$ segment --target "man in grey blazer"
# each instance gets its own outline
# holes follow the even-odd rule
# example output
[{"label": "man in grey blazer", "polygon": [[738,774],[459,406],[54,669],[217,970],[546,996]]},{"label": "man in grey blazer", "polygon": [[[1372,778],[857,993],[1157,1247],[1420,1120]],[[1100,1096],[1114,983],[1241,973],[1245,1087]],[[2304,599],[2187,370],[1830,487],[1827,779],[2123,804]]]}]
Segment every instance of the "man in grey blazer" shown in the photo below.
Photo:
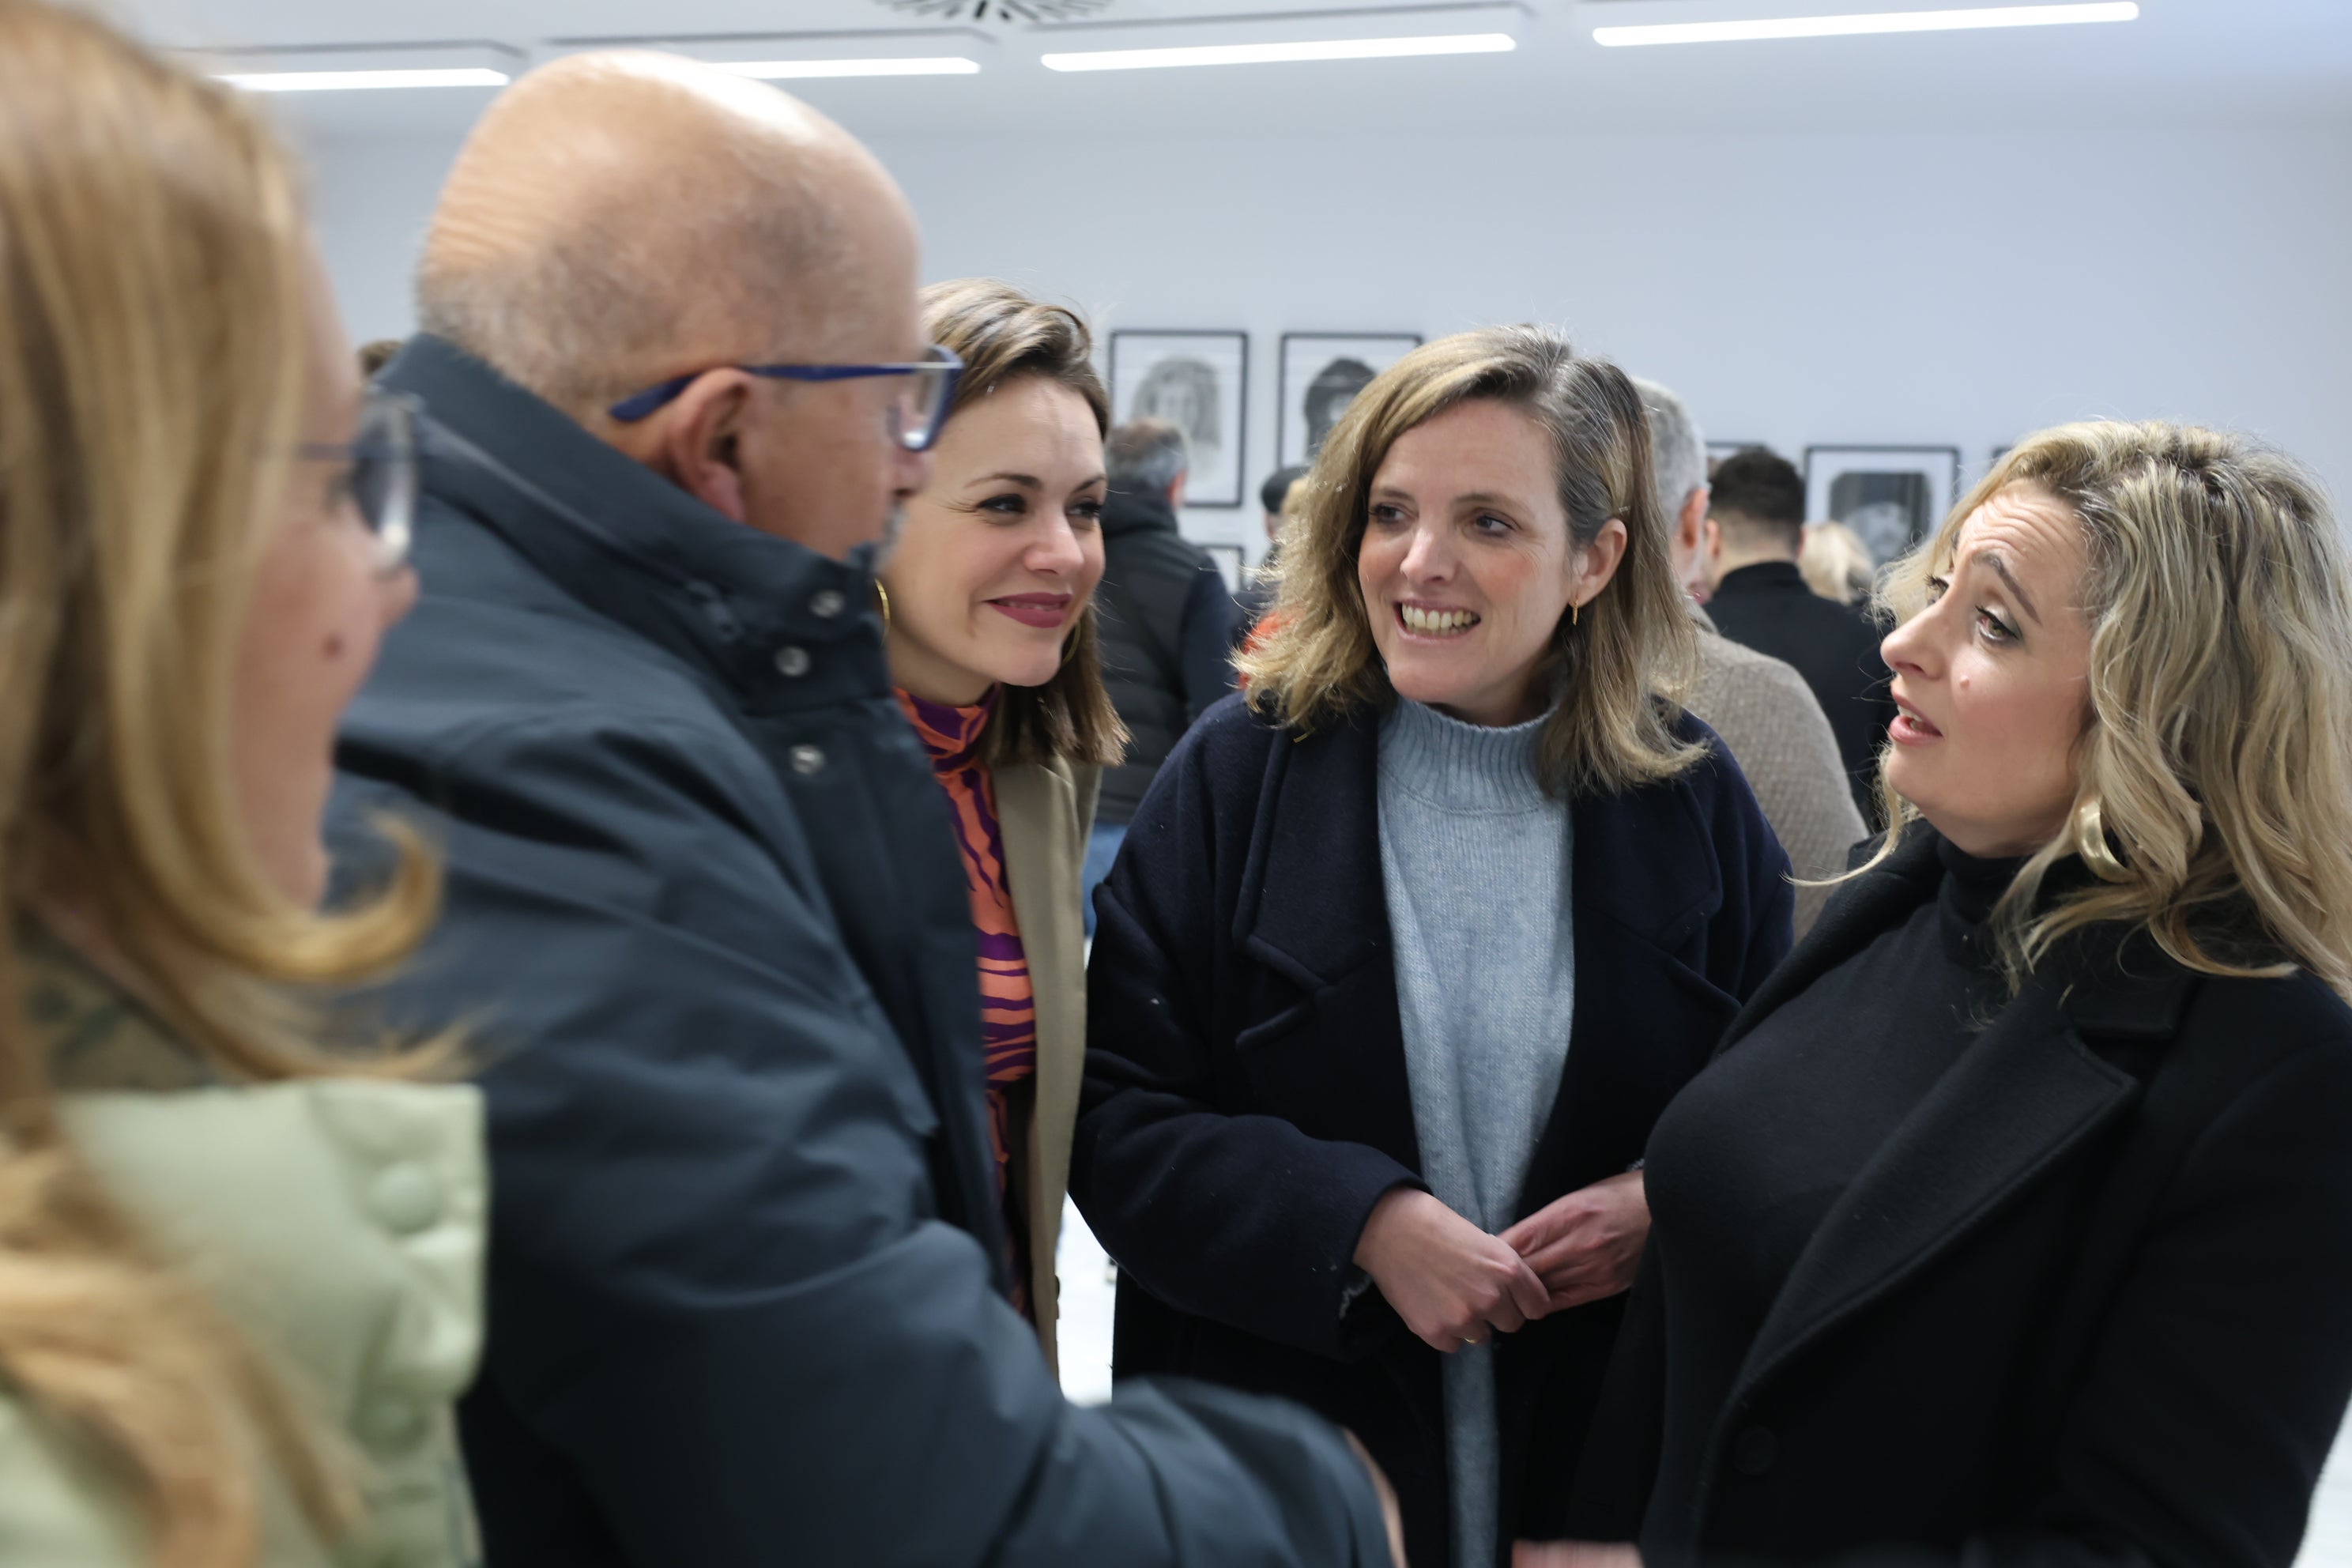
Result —
[{"label": "man in grey blazer", "polygon": [[[1795,668],[1719,636],[1699,605],[1691,609],[1700,625],[1698,674],[1685,701],[1690,710],[1717,732],[1743,770],[1768,820],[1788,855],[1796,881],[1795,929],[1801,938],[1818,915],[1831,889],[1805,885],[1843,872],[1848,848],[1867,832],[1853,799],[1833,733],[1817,700]],[[1708,500],[1704,440],[1685,404],[1665,386],[1636,378],[1651,419],[1655,483],[1662,513],[1669,523],[1676,574],[1687,584],[1698,555]]]}]

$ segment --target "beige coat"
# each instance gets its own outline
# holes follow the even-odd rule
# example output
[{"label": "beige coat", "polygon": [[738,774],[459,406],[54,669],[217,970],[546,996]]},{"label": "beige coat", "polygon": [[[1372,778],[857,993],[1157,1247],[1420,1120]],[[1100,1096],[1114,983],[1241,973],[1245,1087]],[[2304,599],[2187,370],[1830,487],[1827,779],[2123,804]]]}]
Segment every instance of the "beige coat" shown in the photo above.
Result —
[{"label": "beige coat", "polygon": [[1868,833],[1853,800],[1835,738],[1813,692],[1793,667],[1723,637],[1700,613],[1698,677],[1685,700],[1688,710],[1716,730],[1748,779],[1759,805],[1790,860],[1795,887],[1794,931],[1801,939],[1811,927],[1833,889],[1820,883],[1844,872],[1848,849]]},{"label": "beige coat", "polygon": [[[110,1191],[165,1254],[210,1290],[225,1312],[351,1447],[368,1512],[352,1538],[329,1545],[310,1534],[283,1486],[264,1482],[261,1568],[465,1568],[480,1561],[451,1411],[476,1370],[481,1338],[482,1263],[488,1202],[480,1098],[471,1087],[310,1079],[249,1088],[205,1083],[202,1067],[91,970],[45,943],[20,952],[29,1018],[52,1047],[68,1133]],[[58,1568],[147,1568],[152,1552],[123,1495],[91,1455],[0,1381],[0,1563]]]},{"label": "beige coat", "polygon": [[1056,1364],[1058,1289],[1055,1262],[1086,1051],[1085,957],[1081,895],[1082,872],[1099,783],[1099,768],[1060,762],[998,768],[994,786],[1009,887],[1036,1001],[1036,1074],[1028,1091],[1013,1098],[1012,1194],[1025,1215],[1031,1247],[1030,1295],[1048,1363]]}]

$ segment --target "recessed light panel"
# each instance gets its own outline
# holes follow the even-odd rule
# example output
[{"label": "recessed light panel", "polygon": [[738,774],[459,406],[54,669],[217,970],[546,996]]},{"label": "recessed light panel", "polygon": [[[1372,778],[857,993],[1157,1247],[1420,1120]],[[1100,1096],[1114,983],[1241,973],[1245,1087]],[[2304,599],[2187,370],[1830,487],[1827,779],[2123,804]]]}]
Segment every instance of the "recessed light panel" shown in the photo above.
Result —
[{"label": "recessed light panel", "polygon": [[2137,18],[2140,7],[2132,0],[2111,3],[2062,4],[1730,21],[1603,26],[1594,28],[1594,40],[1605,47],[1620,47],[1899,34],[2132,21]]}]

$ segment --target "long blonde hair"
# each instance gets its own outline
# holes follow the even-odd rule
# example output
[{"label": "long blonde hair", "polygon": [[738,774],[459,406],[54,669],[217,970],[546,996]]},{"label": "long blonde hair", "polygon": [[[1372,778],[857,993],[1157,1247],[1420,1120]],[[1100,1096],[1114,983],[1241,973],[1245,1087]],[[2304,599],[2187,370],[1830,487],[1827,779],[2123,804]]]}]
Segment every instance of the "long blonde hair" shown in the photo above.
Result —
[{"label": "long blonde hair", "polygon": [[1561,336],[1530,325],[1469,331],[1418,348],[1380,375],[1354,399],[1328,437],[1310,472],[1291,489],[1277,563],[1278,599],[1263,622],[1265,636],[1240,662],[1252,703],[1281,723],[1307,730],[1388,704],[1394,695],[1378,654],[1356,572],[1373,481],[1392,444],[1406,432],[1466,400],[1493,399],[1525,410],[1549,436],[1571,549],[1588,547],[1612,518],[1622,521],[1629,537],[1623,559],[1607,586],[1573,618],[1562,616],[1537,679],[1559,693],[1538,759],[1544,786],[1559,795],[1620,791],[1675,775],[1702,755],[1672,734],[1673,699],[1685,683],[1696,651],[1691,619],[1673,571],[1668,533],[1654,494],[1648,417],[1633,381],[1610,363],[1578,356]]},{"label": "long blonde hair", "polygon": [[[2076,746],[2077,794],[2067,830],[2026,860],[1994,915],[2012,986],[2065,934],[2105,921],[2144,929],[2179,963],[2216,975],[2273,974],[2298,963],[2352,999],[2352,577],[2330,509],[2315,481],[2291,460],[2235,436],[2161,423],[2095,422],[2049,429],[2013,447],[1927,542],[1889,571],[1881,606],[1904,619],[1926,607],[1929,578],[1952,557],[1962,521],[2004,487],[2032,484],[2060,498],[2079,518],[2089,561],[2081,608],[2090,630],[2087,720]],[[2078,855],[2098,877],[2043,901],[2043,879],[2061,861]],[[1872,865],[1884,858],[1916,812],[1894,794],[1882,765],[1881,788],[1894,828]]]},{"label": "long blonde hair", "polygon": [[36,1405],[110,1458],[150,1521],[158,1563],[183,1568],[251,1563],[257,1548],[257,1464],[274,1465],[322,1530],[349,1516],[352,1493],[306,1433],[304,1414],[194,1289],[154,1258],[64,1136],[39,1038],[26,1026],[12,939],[47,911],[70,907],[153,1012],[226,1079],[250,1081],[321,1071],[386,1070],[320,1049],[314,990],[375,975],[412,951],[430,924],[438,893],[434,865],[412,841],[382,894],[333,918],[300,906],[270,882],[246,837],[232,781],[233,669],[254,575],[301,437],[309,337],[304,290],[309,253],[291,165],[268,131],[226,89],[166,64],[94,19],[36,0],[0,0],[0,885],[9,925],[0,935],[0,1372]]}]

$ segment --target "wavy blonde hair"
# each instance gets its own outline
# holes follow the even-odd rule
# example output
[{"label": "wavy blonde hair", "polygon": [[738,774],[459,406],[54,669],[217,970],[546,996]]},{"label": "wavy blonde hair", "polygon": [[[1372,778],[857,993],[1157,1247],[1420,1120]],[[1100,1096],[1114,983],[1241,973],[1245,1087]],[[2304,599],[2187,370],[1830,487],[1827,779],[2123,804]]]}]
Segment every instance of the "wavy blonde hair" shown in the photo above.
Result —
[{"label": "wavy blonde hair", "polygon": [[[230,1080],[265,1080],[308,1073],[414,1070],[412,1058],[338,1057],[321,1048],[316,990],[377,975],[415,949],[436,908],[437,871],[412,839],[386,889],[362,906],[330,918],[293,901],[264,875],[243,828],[231,773],[234,667],[253,584],[302,433],[310,341],[305,289],[310,257],[292,168],[271,134],[226,89],[166,64],[97,20],[36,0],[0,0],[0,883],[12,936],[64,910],[157,1016]],[[322,1531],[350,1518],[353,1493],[300,1407],[194,1288],[157,1259],[65,1137],[39,1037],[26,1021],[13,942],[0,940],[0,1373],[37,1406],[110,1459],[150,1523],[156,1562],[173,1568],[228,1568],[257,1557],[258,1467],[272,1465]]]},{"label": "wavy blonde hair", "polygon": [[[2067,830],[2027,859],[1994,914],[2012,987],[2067,933],[2106,921],[2145,930],[2173,960],[2220,975],[2272,975],[2299,964],[2352,999],[2352,581],[2335,520],[2318,485],[2293,461],[2236,436],[2162,423],[2098,422],[2045,430],[2012,448],[1925,544],[1891,568],[1879,604],[1898,619],[1917,614],[1928,601],[1928,579],[1951,560],[1963,521],[2006,486],[2034,485],[2063,500],[2080,521],[2089,561],[2080,605],[2090,631],[2087,717],[2075,750],[2078,791]],[[2042,900],[2043,879],[2062,860],[2080,855],[2098,878]],[[1917,812],[1893,792],[1882,763],[1880,786],[1893,828],[1871,865],[1883,860]]]},{"label": "wavy blonde hair", "polygon": [[1291,489],[1276,569],[1280,587],[1259,642],[1239,661],[1253,705],[1283,724],[1306,730],[1387,706],[1395,697],[1374,641],[1356,570],[1374,479],[1392,444],[1406,432],[1467,400],[1490,399],[1522,409],[1549,436],[1572,550],[1589,546],[1612,518],[1625,524],[1627,549],[1613,578],[1575,618],[1561,616],[1537,677],[1559,695],[1538,752],[1543,785],[1559,795],[1622,791],[1672,776],[1695,764],[1703,749],[1678,742],[1670,727],[1696,653],[1693,622],[1674,575],[1667,530],[1654,490],[1650,431],[1643,401],[1630,378],[1609,362],[1578,356],[1563,337],[1536,326],[1508,326],[1464,332],[1420,347],[1377,377],[1349,405],[1307,474]]}]

